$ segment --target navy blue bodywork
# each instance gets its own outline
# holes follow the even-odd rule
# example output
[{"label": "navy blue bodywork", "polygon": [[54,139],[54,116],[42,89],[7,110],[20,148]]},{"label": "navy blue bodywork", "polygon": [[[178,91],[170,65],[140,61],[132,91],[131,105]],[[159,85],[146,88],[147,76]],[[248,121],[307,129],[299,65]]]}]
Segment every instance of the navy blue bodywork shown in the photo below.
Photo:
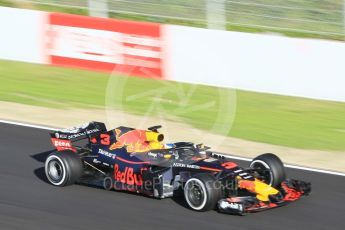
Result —
[{"label": "navy blue bodywork", "polygon": [[[204,173],[210,174],[222,184],[222,198],[219,202],[218,209],[223,212],[235,214],[241,214],[247,211],[258,211],[280,206],[299,198],[302,194],[307,195],[310,191],[310,184],[297,181],[286,181],[280,193],[285,194],[279,201],[266,204],[258,201],[252,193],[239,189],[237,183],[238,178],[250,181],[254,181],[258,176],[254,169],[240,167],[229,159],[221,155],[210,152],[208,147],[187,142],[178,142],[170,144],[163,148],[140,152],[129,152],[127,146],[116,145],[119,142],[117,132],[126,133],[136,129],[121,127],[108,131],[103,123],[97,122],[91,122],[75,128],[58,131],[51,133],[52,141],[58,151],[69,150],[80,156],[84,163],[84,175],[79,179],[79,183],[101,186],[110,189],[130,191],[143,194],[157,198],[171,197],[179,193],[183,188],[184,183],[194,175]],[[118,147],[113,148],[114,144]],[[291,200],[285,199],[287,197]]]}]

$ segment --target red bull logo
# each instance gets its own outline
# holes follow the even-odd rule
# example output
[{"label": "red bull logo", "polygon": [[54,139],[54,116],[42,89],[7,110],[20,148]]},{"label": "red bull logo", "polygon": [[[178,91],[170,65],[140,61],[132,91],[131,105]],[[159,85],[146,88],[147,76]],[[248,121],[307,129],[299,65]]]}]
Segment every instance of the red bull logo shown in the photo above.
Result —
[{"label": "red bull logo", "polygon": [[118,149],[121,148],[126,147],[127,152],[146,152],[152,149],[154,145],[153,144],[159,148],[161,144],[157,145],[158,142],[159,144],[158,137],[156,141],[151,137],[156,135],[157,137],[163,134],[158,134],[144,130],[131,130],[122,134],[121,135],[121,130],[117,129],[115,129],[116,137],[117,142],[113,144],[110,146],[110,150]]},{"label": "red bull logo", "polygon": [[135,174],[133,168],[129,167],[125,167],[125,169],[124,171],[120,171],[119,166],[118,164],[115,164],[114,169],[114,179],[119,182],[130,185],[135,185],[140,186],[143,184],[143,180],[140,174]]}]

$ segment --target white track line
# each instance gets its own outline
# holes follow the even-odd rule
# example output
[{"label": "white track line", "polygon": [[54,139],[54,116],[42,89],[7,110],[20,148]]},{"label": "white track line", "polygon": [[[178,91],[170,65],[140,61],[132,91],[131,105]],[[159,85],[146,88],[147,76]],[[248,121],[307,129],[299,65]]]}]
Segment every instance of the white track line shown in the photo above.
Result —
[{"label": "white track line", "polygon": [[[290,168],[302,170],[316,172],[321,173],[334,175],[341,176],[345,176],[345,173],[320,169],[312,168],[301,166],[288,164],[284,164],[285,167]],[[241,157],[232,155],[217,153],[215,154],[220,155],[229,158],[237,160],[248,161],[248,162],[253,160],[250,158]]]},{"label": "white track line", "polygon": [[[285,167],[290,168],[308,171],[321,173],[334,175],[341,176],[345,176],[345,173],[338,172],[320,169],[311,168],[307,167],[300,166],[287,164],[284,164]],[[54,131],[58,130],[57,128],[47,127],[49,126],[36,125],[19,122],[5,120],[1,120],[0,118],[0,123],[2,123],[20,126],[33,128],[46,130],[50,130]],[[249,158],[242,157],[231,155],[225,155],[220,153],[216,153],[217,155],[221,155],[225,157],[237,160],[247,161],[251,161],[253,159]]]},{"label": "white track line", "polygon": [[5,120],[1,120],[0,118],[0,123],[2,123],[14,125],[28,127],[33,128],[46,130],[50,130],[55,131],[59,129],[51,127],[46,126],[30,124],[26,123],[11,121]]}]

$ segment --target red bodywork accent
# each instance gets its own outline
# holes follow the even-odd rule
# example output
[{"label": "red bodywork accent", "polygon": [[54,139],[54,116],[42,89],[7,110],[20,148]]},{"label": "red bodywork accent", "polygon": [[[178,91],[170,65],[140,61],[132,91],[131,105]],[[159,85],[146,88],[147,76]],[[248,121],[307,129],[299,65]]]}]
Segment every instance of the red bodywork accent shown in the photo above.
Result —
[{"label": "red bodywork accent", "polygon": [[226,169],[230,169],[234,168],[238,166],[236,163],[232,162],[226,162],[221,165],[222,166]]},{"label": "red bodywork accent", "polygon": [[222,170],[214,168],[207,167],[201,166],[200,165],[200,169],[211,171],[219,172],[222,171]]},{"label": "red bodywork accent", "polygon": [[110,135],[108,134],[100,134],[101,141],[99,142],[103,145],[110,145]]},{"label": "red bodywork accent", "polygon": [[[282,189],[285,191],[285,195],[281,202],[276,203],[268,202],[259,202],[259,203],[247,208],[246,209],[247,212],[254,212],[262,210],[264,210],[277,207],[288,204],[289,203],[293,201],[295,201],[301,198],[301,197],[304,193],[288,186],[284,181],[281,185]],[[236,198],[229,198],[228,201],[235,202],[236,202]]]},{"label": "red bodywork accent", "polygon": [[254,211],[254,212],[261,209],[265,209],[269,208],[269,205],[266,203],[260,201],[259,203],[245,209],[249,212]]},{"label": "red bodywork accent", "polygon": [[91,143],[96,144],[97,143],[97,139],[95,138],[91,138],[90,141]]},{"label": "red bodywork accent", "polygon": [[74,152],[76,152],[76,150],[72,145],[71,141],[70,140],[66,140],[55,138],[51,138],[52,143],[57,150],[60,151],[66,150],[70,150]]},{"label": "red bodywork accent", "polygon": [[284,183],[280,184],[286,193],[286,195],[284,197],[284,201],[294,201],[300,198],[303,194],[304,193],[294,190],[296,189],[290,188]]},{"label": "red bodywork accent", "polygon": [[279,206],[278,205],[274,203],[269,203],[269,207],[272,208]]},{"label": "red bodywork accent", "polygon": [[239,188],[248,190],[250,192],[255,193],[255,185],[254,181],[246,180],[239,180],[238,183]]}]

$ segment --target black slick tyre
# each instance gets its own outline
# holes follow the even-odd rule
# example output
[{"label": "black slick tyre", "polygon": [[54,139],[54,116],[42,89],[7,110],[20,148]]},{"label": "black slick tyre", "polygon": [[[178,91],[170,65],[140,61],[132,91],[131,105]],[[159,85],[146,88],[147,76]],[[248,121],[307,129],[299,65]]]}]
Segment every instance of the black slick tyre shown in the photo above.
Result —
[{"label": "black slick tyre", "polygon": [[82,161],[79,156],[75,153],[66,149],[65,151],[55,152],[51,153],[47,158],[45,162],[45,173],[48,180],[51,184],[57,186],[61,187],[66,186],[73,184],[82,176],[83,172],[83,165]]},{"label": "black slick tyre", "polygon": [[187,180],[184,186],[184,196],[187,203],[190,208],[197,211],[206,211],[214,209],[216,207],[217,203],[221,198],[221,191],[220,182],[217,181],[213,175],[204,173],[196,174],[191,177],[191,178]]},{"label": "black slick tyre", "polygon": [[267,153],[260,155],[253,159],[250,165],[250,168],[266,170],[266,173],[263,174],[264,178],[264,182],[265,182],[273,187],[279,187],[282,182],[286,179],[286,175],[284,166],[282,162],[279,157],[271,153]]}]

